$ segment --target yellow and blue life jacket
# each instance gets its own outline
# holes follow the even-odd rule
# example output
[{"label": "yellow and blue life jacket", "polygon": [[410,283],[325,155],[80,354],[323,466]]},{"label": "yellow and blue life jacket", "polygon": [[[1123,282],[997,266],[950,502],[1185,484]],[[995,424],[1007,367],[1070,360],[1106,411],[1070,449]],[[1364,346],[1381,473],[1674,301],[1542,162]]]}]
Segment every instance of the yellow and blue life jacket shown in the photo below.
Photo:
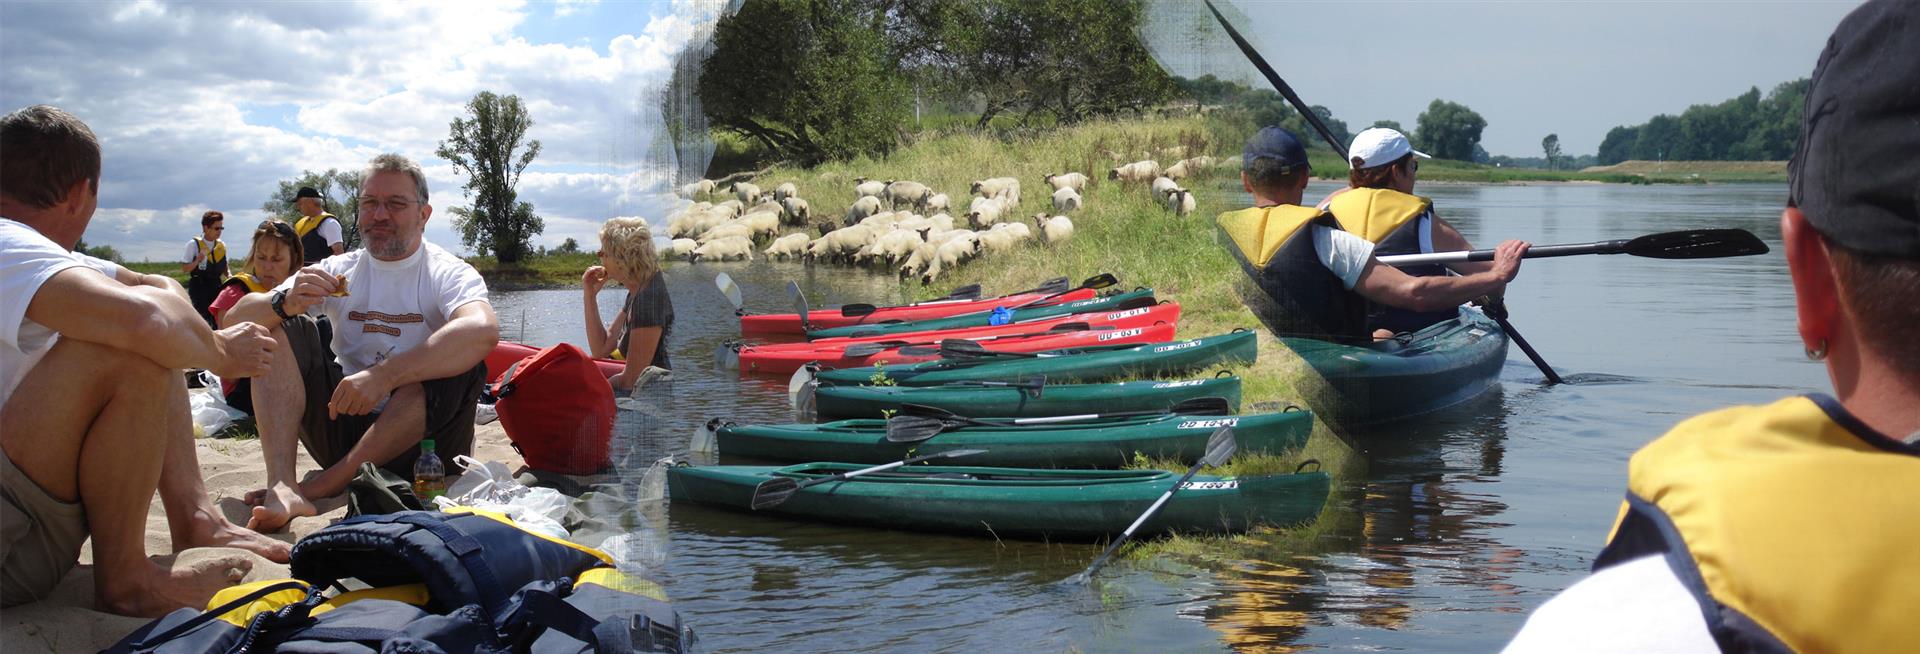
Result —
[{"label": "yellow and blue life jacket", "polygon": [[[1328,210],[1344,229],[1375,244],[1374,256],[1383,256],[1422,253],[1421,240],[1422,223],[1431,223],[1431,200],[1391,189],[1352,188],[1334,197],[1328,204]],[[1458,316],[1458,311],[1452,308],[1433,312],[1420,312],[1374,303],[1368,309],[1368,329],[1385,329],[1395,332],[1410,332]],[[1452,274],[1445,266],[1437,264],[1395,266],[1412,276],[1438,276]]]},{"label": "yellow and blue life jacket", "polygon": [[1769,405],[1724,409],[1685,421],[1631,457],[1629,491],[1610,539],[1593,566],[1597,570],[1651,555],[1660,555],[1697,600],[1709,631],[1724,652],[1910,652],[1920,641],[1920,621],[1911,612],[1920,602],[1920,466],[1920,446],[1875,433],[1828,396],[1816,395],[1784,399]]},{"label": "yellow and blue life jacket", "polygon": [[[292,550],[292,579],[259,582],[230,588],[215,596],[206,612],[182,609],[142,627],[107,651],[111,652],[173,652],[309,650],[347,651],[548,652],[611,651],[683,652],[694,639],[655,584],[618,572],[604,553],[518,528],[506,517],[477,509],[453,513],[413,511],[348,518],[302,539]],[[347,579],[372,588],[347,590]]]},{"label": "yellow and blue life jacket", "polygon": [[1365,325],[1365,302],[1319,260],[1312,237],[1313,225],[1341,229],[1333,216],[1313,208],[1294,205],[1279,205],[1244,209],[1221,214],[1216,220],[1220,240],[1240,265],[1246,276],[1235,285],[1245,305],[1277,336],[1310,338],[1345,343],[1357,343],[1369,340]]},{"label": "yellow and blue life jacket", "polygon": [[327,219],[338,220],[333,214],[323,212],[313,216],[303,216],[296,221],[293,226],[296,234],[300,239],[305,264],[312,264],[333,255],[332,246],[316,229]]}]

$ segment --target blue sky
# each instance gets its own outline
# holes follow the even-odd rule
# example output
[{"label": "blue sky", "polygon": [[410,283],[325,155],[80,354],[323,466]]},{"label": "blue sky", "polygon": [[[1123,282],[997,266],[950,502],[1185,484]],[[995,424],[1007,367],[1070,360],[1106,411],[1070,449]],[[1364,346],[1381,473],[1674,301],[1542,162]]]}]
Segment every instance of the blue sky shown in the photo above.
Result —
[{"label": "blue sky", "polygon": [[[544,150],[518,188],[547,221],[538,244],[556,245],[569,236],[590,247],[601,220],[635,214],[660,224],[673,206],[671,173],[648,163],[659,119],[651,99],[664,83],[673,57],[728,4],[723,0],[508,2],[347,2],[189,3],[142,0],[124,2],[0,2],[0,111],[46,102],[74,111],[101,135],[106,159],[101,207],[87,233],[89,243],[113,245],[133,259],[174,259],[206,209],[219,209],[243,227],[261,218],[260,204],[285,180],[305,169],[355,169],[379,152],[394,151],[416,158],[428,169],[436,213],[428,239],[459,250],[446,208],[462,205],[460,176],[431,153],[467,100],[480,90],[519,95],[528,103]],[[1537,155],[1541,137],[1556,131],[1568,153],[1592,153],[1607,129],[1806,76],[1832,27],[1856,3],[1262,2],[1235,2],[1257,46],[1309,102],[1326,105],[1356,129],[1383,117],[1413,128],[1417,114],[1435,97],[1465,103],[1487,118],[1484,146],[1494,154]],[[1156,1],[1155,52],[1177,74],[1211,73],[1258,81],[1195,1]]]}]

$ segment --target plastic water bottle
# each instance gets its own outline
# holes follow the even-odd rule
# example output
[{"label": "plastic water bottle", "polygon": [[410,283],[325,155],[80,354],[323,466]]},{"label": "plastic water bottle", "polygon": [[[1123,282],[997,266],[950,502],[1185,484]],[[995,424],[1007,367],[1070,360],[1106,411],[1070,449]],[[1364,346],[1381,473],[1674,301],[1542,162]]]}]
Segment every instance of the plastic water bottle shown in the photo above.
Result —
[{"label": "plastic water bottle", "polygon": [[447,488],[445,480],[445,468],[441,460],[435,453],[435,447],[433,439],[423,439],[420,445],[421,452],[414,465],[413,473],[414,477],[413,488],[415,496],[427,507],[433,507],[433,498],[444,496]]}]

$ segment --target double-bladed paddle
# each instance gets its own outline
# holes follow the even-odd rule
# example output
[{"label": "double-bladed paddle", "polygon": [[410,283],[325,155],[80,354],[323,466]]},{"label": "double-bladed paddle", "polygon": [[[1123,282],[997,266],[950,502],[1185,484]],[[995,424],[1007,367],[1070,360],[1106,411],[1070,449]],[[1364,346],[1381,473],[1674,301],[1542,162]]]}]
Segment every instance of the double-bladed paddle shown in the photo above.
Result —
[{"label": "double-bladed paddle", "polygon": [[[938,302],[978,300],[983,290],[979,284],[970,284],[957,289],[945,296],[924,302],[916,303],[914,305]],[[841,314],[846,317],[859,317],[872,314],[880,308],[873,304],[861,303],[844,305],[841,309]]]},{"label": "double-bladed paddle", "polygon": [[[1253,47],[1230,23],[1215,6],[1212,0],[1204,0],[1207,7],[1232,40],[1248,59],[1315,129],[1335,153],[1341,153],[1343,161],[1348,151],[1324,124],[1310,106],[1306,104]],[[1560,379],[1554,371],[1504,318],[1496,318],[1504,332],[1521,346],[1523,351],[1543,373],[1550,384],[1559,383]]]},{"label": "double-bladed paddle", "polygon": [[911,464],[935,459],[967,456],[987,452],[979,449],[962,449],[912,457],[904,460],[798,482],[788,477],[777,477],[761,482],[755,488],[749,504],[754,511],[776,507],[790,499],[797,492],[809,487],[832,482],[844,481],[864,475],[890,470]]},{"label": "double-bladed paddle", "polygon": [[717,288],[736,310],[736,312],[742,311],[744,302],[741,290],[727,273],[721,272],[716,275],[714,282]]},{"label": "double-bladed paddle", "polygon": [[985,419],[962,416],[940,408],[913,404],[902,404],[901,413],[888,419],[886,437],[889,442],[903,443],[924,441],[948,430],[964,426],[1005,427],[1151,415],[1227,415],[1232,413],[1232,405],[1223,397],[1199,397],[1178,402],[1163,410],[1148,410],[1008,419]]},{"label": "double-bladed paddle", "polygon": [[1051,300],[1078,290],[1089,289],[1103,289],[1118,283],[1117,278],[1110,273],[1101,273],[1083,281],[1079,286],[1057,291],[1045,296],[1011,307],[1013,309],[1027,308],[1049,304]]},{"label": "double-bladed paddle", "polygon": [[1132,537],[1136,530],[1150,518],[1203,467],[1222,465],[1232,457],[1237,448],[1231,426],[1222,426],[1216,430],[1208,440],[1206,453],[1174,484],[1166,491],[1112,543],[1093,562],[1088,569],[1068,579],[1068,583],[1084,584],[1103,566],[1114,552]]},{"label": "double-bladed paddle", "polygon": [[[1770,251],[1769,247],[1748,230],[1716,228],[1677,231],[1649,234],[1631,239],[1620,239],[1579,244],[1537,245],[1530,247],[1523,257],[1527,259],[1595,254],[1620,254],[1659,259],[1699,259],[1759,255]],[[1380,262],[1396,266],[1491,261],[1495,258],[1495,249],[1378,256]]]},{"label": "double-bladed paddle", "polygon": [[810,312],[808,303],[797,282],[789,281],[788,292],[796,304],[797,315],[803,332],[814,330],[809,320]]}]

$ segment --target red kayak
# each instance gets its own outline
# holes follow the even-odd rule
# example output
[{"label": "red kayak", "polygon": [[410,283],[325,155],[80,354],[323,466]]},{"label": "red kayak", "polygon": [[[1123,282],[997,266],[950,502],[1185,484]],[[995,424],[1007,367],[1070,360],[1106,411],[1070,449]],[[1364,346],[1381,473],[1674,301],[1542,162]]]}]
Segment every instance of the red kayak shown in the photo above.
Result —
[{"label": "red kayak", "polygon": [[975,299],[965,294],[951,295],[947,298],[907,305],[883,307],[861,304],[849,305],[839,308],[808,311],[804,326],[797,313],[765,314],[744,314],[740,316],[742,336],[794,335],[804,337],[808,329],[815,330],[894,321],[912,321],[989,311],[997,307],[1040,306],[1091,299],[1096,296],[1096,288],[1085,284],[1081,288],[1068,289],[1061,283],[995,298]]},{"label": "red kayak", "polygon": [[1071,314],[1039,318],[1000,325],[988,325],[851,337],[834,337],[805,342],[758,345],[753,347],[760,351],[840,351],[850,344],[863,343],[935,344],[946,339],[977,339],[1052,330],[1061,325],[1083,322],[1093,329],[1105,327],[1126,328],[1147,326],[1160,322],[1177,323],[1181,315],[1180,305],[1174,302],[1156,303],[1146,299],[1141,306],[1115,310]]},{"label": "red kayak", "polygon": [[[496,380],[512,365],[539,352],[541,348],[502,340],[495,347],[485,360],[489,382]],[[611,359],[594,359],[595,364],[604,375],[610,377],[622,371],[626,365],[624,361]]]},{"label": "red kayak", "polygon": [[[825,349],[778,350],[776,346],[748,346],[739,350],[739,367],[746,372],[773,374],[791,374],[809,363],[818,363],[823,369],[847,368],[929,361],[941,358],[940,341],[916,339],[910,343],[880,342],[841,344]],[[972,342],[987,350],[1001,352],[1029,353],[1074,347],[1171,341],[1177,324],[1171,321],[1158,321],[1148,325],[1121,328],[1109,326],[1067,331],[1043,330],[996,336],[979,336],[957,339]],[[1162,305],[1177,313],[1178,305]]]}]

